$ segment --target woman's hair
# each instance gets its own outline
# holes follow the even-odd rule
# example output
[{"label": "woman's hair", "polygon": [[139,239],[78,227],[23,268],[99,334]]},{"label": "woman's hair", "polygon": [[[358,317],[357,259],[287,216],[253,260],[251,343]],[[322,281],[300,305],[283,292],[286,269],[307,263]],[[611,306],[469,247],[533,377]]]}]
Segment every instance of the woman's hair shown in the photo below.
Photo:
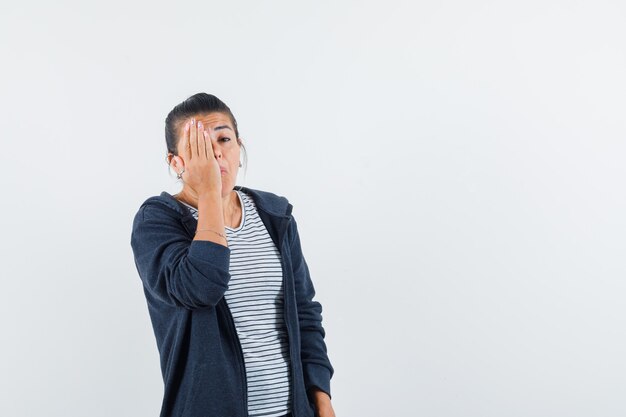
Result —
[{"label": "woman's hair", "polygon": [[[197,115],[217,112],[222,113],[228,116],[234,128],[237,141],[244,151],[244,163],[247,168],[247,153],[244,146],[239,137],[239,133],[236,120],[229,107],[217,97],[213,95],[205,93],[198,93],[191,96],[176,106],[170,111],[165,120],[165,133],[167,152],[172,154],[178,156],[177,146],[179,138],[178,134],[180,126],[184,120]],[[169,168],[169,159],[167,159],[168,165]]]}]

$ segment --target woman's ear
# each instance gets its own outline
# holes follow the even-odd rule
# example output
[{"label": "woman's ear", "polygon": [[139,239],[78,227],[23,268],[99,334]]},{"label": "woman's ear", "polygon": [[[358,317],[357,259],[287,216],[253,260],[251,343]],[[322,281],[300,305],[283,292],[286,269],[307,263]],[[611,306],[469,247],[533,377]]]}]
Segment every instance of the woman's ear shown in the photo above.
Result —
[{"label": "woman's ear", "polygon": [[178,172],[179,170],[183,168],[184,164],[182,162],[182,158],[181,158],[170,153],[168,156],[169,160],[169,164],[174,170]]}]

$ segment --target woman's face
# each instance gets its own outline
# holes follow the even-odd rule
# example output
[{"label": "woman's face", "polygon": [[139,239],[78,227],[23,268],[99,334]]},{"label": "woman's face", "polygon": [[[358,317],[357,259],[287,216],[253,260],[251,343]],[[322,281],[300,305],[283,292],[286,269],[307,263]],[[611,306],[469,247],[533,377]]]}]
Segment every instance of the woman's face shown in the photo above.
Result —
[{"label": "woman's face", "polygon": [[[225,196],[231,192],[236,183],[240,159],[240,145],[238,144],[234,128],[228,116],[222,113],[216,112],[205,114],[199,114],[195,116],[196,121],[202,121],[204,129],[210,133],[211,140],[214,154],[220,166],[227,170],[222,175],[222,195]],[[182,147],[184,142],[182,141],[184,124],[187,120],[186,118],[180,125],[179,134],[179,141],[177,146],[179,157],[184,154]],[[179,173],[180,167],[177,171]]]}]

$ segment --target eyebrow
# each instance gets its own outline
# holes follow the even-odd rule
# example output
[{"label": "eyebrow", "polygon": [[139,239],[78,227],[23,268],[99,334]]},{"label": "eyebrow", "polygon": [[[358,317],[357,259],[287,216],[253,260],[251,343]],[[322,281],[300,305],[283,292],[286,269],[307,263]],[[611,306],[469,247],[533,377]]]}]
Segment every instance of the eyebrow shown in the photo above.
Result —
[{"label": "eyebrow", "polygon": [[218,126],[214,128],[215,131],[223,129],[230,129],[232,132],[232,129],[227,125],[221,125],[223,126]]}]

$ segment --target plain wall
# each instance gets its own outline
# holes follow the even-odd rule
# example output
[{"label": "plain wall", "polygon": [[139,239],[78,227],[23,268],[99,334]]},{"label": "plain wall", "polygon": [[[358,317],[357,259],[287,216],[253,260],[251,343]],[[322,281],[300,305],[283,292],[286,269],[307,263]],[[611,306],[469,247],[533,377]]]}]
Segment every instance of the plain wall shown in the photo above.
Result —
[{"label": "plain wall", "polygon": [[164,190],[175,194],[180,187],[165,161],[164,118],[173,106],[198,91],[216,94],[233,109],[250,161],[237,184],[285,195],[294,206],[304,251],[323,310],[327,344],[335,372],[331,385],[337,417],[424,416],[435,417],[626,416],[625,195],[626,115],[626,7],[622,1],[476,1],[397,1],[101,2],[4,2],[0,8],[0,135],[2,139],[2,286],[0,292],[0,416],[155,417],[160,409],[163,389],[156,344],[130,245],[131,220],[143,200]]}]

